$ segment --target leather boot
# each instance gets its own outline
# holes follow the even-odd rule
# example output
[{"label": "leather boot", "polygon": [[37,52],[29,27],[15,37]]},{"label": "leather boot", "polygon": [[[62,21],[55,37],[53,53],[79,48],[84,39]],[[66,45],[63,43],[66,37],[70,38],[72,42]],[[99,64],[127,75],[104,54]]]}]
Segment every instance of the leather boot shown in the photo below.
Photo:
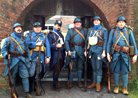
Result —
[{"label": "leather boot", "polygon": [[28,93],[30,92],[26,92],[24,96],[26,97],[24,98],[32,98],[34,97],[30,94]]},{"label": "leather boot", "polygon": [[88,88],[92,88],[96,87],[96,82],[94,82],[89,86],[88,87]]},{"label": "leather boot", "polygon": [[115,86],[114,91],[112,91],[116,94],[120,93],[119,92],[119,86]]},{"label": "leather boot", "polygon": [[125,95],[128,95],[127,87],[123,87],[122,93]]},{"label": "leather boot", "polygon": [[84,87],[83,86],[81,82],[82,81],[78,81],[78,87],[80,88]]},{"label": "leather boot", "polygon": [[61,89],[62,87],[61,88],[59,83],[58,81],[56,88],[57,89]]},{"label": "leather boot", "polygon": [[67,84],[68,88],[72,88],[73,86],[73,82],[68,82]]},{"label": "leather boot", "polygon": [[100,84],[96,84],[96,90],[97,92],[101,91],[101,85]]}]

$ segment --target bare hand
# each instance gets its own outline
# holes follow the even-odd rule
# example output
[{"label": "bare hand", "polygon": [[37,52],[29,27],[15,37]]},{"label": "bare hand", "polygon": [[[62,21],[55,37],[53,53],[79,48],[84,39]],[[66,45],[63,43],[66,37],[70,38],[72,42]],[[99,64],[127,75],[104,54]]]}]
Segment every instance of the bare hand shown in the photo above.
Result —
[{"label": "bare hand", "polygon": [[88,52],[85,51],[84,53],[85,57],[87,56]]},{"label": "bare hand", "polygon": [[56,46],[57,48],[61,48],[62,46],[63,45],[58,43]]},{"label": "bare hand", "polygon": [[46,65],[47,64],[50,62],[50,58],[46,58],[45,61]]},{"label": "bare hand", "polygon": [[110,63],[112,58],[110,55],[110,54],[107,54],[107,58]]},{"label": "bare hand", "polygon": [[132,59],[132,64],[134,64],[137,60],[137,55],[134,55]]},{"label": "bare hand", "polygon": [[10,54],[8,55],[8,59],[11,59]]},{"label": "bare hand", "polygon": [[42,42],[38,42],[37,44],[36,42],[36,46],[41,46],[42,44]]},{"label": "bare hand", "polygon": [[106,57],[106,53],[104,51],[102,54],[102,58],[105,58]]},{"label": "bare hand", "polygon": [[72,54],[72,52],[68,51],[68,55],[71,56]]}]

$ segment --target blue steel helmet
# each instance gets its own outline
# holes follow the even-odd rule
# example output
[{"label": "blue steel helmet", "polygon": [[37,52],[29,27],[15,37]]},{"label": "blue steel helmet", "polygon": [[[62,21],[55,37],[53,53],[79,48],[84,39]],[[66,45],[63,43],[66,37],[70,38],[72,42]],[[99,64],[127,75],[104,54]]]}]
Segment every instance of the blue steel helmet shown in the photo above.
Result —
[{"label": "blue steel helmet", "polygon": [[58,20],[56,20],[54,24],[54,25],[58,24],[61,28],[62,24],[62,21]]},{"label": "blue steel helmet", "polygon": [[39,22],[35,22],[33,25],[33,27],[37,27],[40,26],[41,28],[41,23]]},{"label": "blue steel helmet", "polygon": [[18,26],[20,26],[22,29],[22,25],[19,23],[14,23],[13,28],[13,29],[17,27]]},{"label": "blue steel helmet", "polygon": [[74,21],[74,23],[79,22],[83,23],[82,22],[80,18],[75,18]]},{"label": "blue steel helmet", "polygon": [[102,22],[101,18],[99,16],[95,16],[93,19],[93,21],[96,19],[98,19]]},{"label": "blue steel helmet", "polygon": [[123,20],[121,21],[125,21],[126,23],[126,18],[124,16],[120,16],[119,18],[118,16],[117,22]]}]

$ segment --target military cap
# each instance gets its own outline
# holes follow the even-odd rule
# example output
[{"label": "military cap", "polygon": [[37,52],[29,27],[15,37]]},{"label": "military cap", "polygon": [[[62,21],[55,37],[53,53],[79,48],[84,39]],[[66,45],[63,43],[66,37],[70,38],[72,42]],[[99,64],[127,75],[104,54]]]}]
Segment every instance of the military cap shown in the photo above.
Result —
[{"label": "military cap", "polygon": [[33,25],[33,27],[37,27],[40,26],[41,28],[41,23],[39,22],[35,22]]},{"label": "military cap", "polygon": [[18,26],[20,26],[22,29],[22,25],[20,23],[16,23],[13,25],[13,29],[17,27]]},{"label": "military cap", "polygon": [[59,24],[57,25],[62,26],[62,21],[58,20],[56,20],[54,24],[54,25]]},{"label": "military cap", "polygon": [[74,21],[74,23],[79,22],[83,23],[82,22],[80,18],[75,18]]}]

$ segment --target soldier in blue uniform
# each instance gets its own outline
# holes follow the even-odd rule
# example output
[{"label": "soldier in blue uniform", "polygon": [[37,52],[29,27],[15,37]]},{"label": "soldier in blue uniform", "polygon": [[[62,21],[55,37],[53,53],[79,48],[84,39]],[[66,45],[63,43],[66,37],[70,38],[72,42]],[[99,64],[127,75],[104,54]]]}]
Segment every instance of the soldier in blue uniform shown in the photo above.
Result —
[{"label": "soldier in blue uniform", "polygon": [[82,82],[81,84],[82,72],[83,66],[85,61],[84,52],[85,38],[87,34],[87,33],[86,29],[81,26],[82,24],[82,22],[80,18],[75,18],[74,21],[75,27],[68,30],[65,40],[65,48],[67,52],[68,56],[67,54],[67,58],[69,58],[70,60],[67,59],[66,60],[66,65],[69,65],[69,61],[71,60],[72,62],[73,60],[73,66],[70,67],[70,69],[72,68],[70,75],[70,78],[68,86],[70,88],[72,88],[73,84],[73,79],[75,71],[77,71],[78,79],[78,87],[83,87]]},{"label": "soldier in blue uniform", "polygon": [[[100,85],[102,77],[102,62],[106,63],[105,64],[107,63],[107,59],[105,58],[106,56],[106,51],[107,43],[108,33],[107,29],[101,26],[101,22],[102,22],[100,17],[99,16],[95,16],[93,19],[93,21],[94,27],[88,29],[88,32],[85,45],[85,49],[86,49],[88,44],[89,44],[90,48],[88,52],[88,56],[90,59],[91,64],[93,69],[93,83],[89,86],[87,87],[90,88],[96,87],[96,91],[101,91],[101,87]],[[86,51],[84,52],[85,56],[87,55]]]},{"label": "soldier in blue uniform", "polygon": [[[31,58],[29,50],[25,40],[22,36],[22,28],[21,24],[17,23],[16,22],[13,26],[13,33],[9,36],[11,37],[7,37],[3,46],[1,52],[4,57],[4,65],[6,65],[8,64],[8,59],[10,59],[10,65],[11,75],[14,85],[16,84],[16,76],[18,72],[19,74],[22,79],[22,81],[25,93],[25,98],[32,98],[32,97],[29,93],[29,78],[28,80],[29,75],[28,68],[30,68],[30,64]],[[6,66],[4,76],[6,77],[8,74],[8,70],[7,66]],[[11,54],[7,55],[7,49],[9,46],[9,53]],[[25,54],[26,53],[24,52],[27,52],[26,56],[22,54]],[[10,42],[10,48],[9,45],[9,40]]]},{"label": "soldier in blue uniform", "polygon": [[40,46],[41,46],[41,50],[40,59],[41,60],[40,67],[40,74],[43,68],[43,72],[44,74],[46,70],[45,67],[45,62],[47,65],[50,61],[51,55],[50,46],[47,36],[42,33],[41,30],[42,29],[41,24],[40,22],[35,22],[33,25],[33,30],[34,30],[31,34],[30,32],[26,39],[27,44],[31,51],[30,51],[32,62],[32,64],[30,68],[29,67],[29,72],[30,78],[29,76],[30,88],[30,94],[32,90],[32,86],[34,81],[35,76],[34,75],[36,72],[37,67],[38,63],[39,47]]},{"label": "soldier in blue uniform", "polygon": [[[53,69],[53,90],[58,91],[59,91],[60,87],[56,74],[57,75],[59,76],[59,74],[64,64],[65,54],[65,50],[63,46],[64,44],[64,38],[61,32],[60,31],[62,25],[62,21],[58,20],[56,20],[54,24],[54,30],[48,34],[48,38],[50,43],[51,51],[51,59],[49,68],[51,72]],[[60,49],[60,57],[58,62],[58,57],[59,47]],[[59,71],[57,74],[58,69],[57,71],[57,64],[59,61]],[[57,87],[56,85],[57,82]]]},{"label": "soldier in blue uniform", "polygon": [[[114,71],[114,78],[115,84],[115,88],[113,92],[116,93],[120,92],[119,91],[119,81],[120,71],[122,71],[122,75],[123,87],[122,92],[127,95],[128,93],[127,89],[128,77],[128,72],[131,71],[131,66],[130,62],[131,63],[129,54],[129,50],[131,51],[129,47],[129,45],[135,46],[134,47],[134,55],[132,59],[132,64],[134,64],[135,63],[137,59],[137,55],[138,53],[134,37],[132,30],[128,28],[126,28],[126,21],[125,17],[121,16],[117,19],[117,26],[114,30],[113,28],[110,33],[108,42],[107,47],[107,58],[110,63],[111,61],[111,70]],[[114,52],[113,53],[111,58],[111,55],[109,53],[111,48],[113,44],[113,48]]]}]

